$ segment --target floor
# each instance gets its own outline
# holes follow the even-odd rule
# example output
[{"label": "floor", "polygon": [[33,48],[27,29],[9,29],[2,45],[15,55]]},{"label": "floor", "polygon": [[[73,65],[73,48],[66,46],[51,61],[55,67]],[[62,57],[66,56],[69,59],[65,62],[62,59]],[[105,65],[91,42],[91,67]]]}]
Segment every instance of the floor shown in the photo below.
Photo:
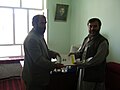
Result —
[{"label": "floor", "polygon": [[0,90],[24,90],[22,82],[20,78],[9,78],[11,79],[6,79],[0,80]]}]

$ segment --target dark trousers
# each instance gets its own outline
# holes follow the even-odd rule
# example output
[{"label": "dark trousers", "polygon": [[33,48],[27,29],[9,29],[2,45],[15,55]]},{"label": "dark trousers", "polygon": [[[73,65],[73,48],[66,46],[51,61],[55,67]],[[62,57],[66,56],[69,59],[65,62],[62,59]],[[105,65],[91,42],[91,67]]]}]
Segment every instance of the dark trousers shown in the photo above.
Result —
[{"label": "dark trousers", "polygon": [[96,82],[92,82],[82,81],[81,88],[81,90],[105,90],[105,86],[104,82],[100,83]]},{"label": "dark trousers", "polygon": [[27,90],[47,90],[47,86],[48,88],[47,84],[46,86],[40,85],[37,83],[33,83],[29,84],[25,83],[26,89]]},{"label": "dark trousers", "polygon": [[46,90],[47,87],[45,86],[36,86],[32,85],[28,87],[26,87],[26,90]]}]

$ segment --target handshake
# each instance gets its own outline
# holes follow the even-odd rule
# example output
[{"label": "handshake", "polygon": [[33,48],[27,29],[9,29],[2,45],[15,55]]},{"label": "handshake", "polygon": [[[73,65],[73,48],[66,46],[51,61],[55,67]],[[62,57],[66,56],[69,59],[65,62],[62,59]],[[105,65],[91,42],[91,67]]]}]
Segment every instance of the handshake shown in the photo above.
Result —
[{"label": "handshake", "polygon": [[[55,68],[58,69],[65,68],[67,66],[72,66],[70,65],[75,66],[84,67],[89,64],[89,63],[92,59],[93,57],[88,58],[85,60],[79,60],[81,59],[75,56],[79,56],[77,55],[79,54],[72,52],[70,53],[66,56],[63,58],[65,58],[65,62],[64,59],[62,61],[60,54],[57,58],[56,56],[57,62],[56,64],[55,62]],[[66,58],[67,57],[67,60]]]}]

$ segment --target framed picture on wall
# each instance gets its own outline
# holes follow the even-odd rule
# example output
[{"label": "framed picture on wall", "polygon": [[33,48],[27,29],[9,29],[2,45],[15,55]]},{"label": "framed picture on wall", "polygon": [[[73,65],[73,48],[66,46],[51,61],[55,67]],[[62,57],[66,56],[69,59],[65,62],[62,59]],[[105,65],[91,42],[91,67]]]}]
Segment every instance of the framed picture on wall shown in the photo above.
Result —
[{"label": "framed picture on wall", "polygon": [[61,4],[56,4],[56,8],[55,17],[55,21],[67,21],[67,19],[68,9],[69,5]]}]

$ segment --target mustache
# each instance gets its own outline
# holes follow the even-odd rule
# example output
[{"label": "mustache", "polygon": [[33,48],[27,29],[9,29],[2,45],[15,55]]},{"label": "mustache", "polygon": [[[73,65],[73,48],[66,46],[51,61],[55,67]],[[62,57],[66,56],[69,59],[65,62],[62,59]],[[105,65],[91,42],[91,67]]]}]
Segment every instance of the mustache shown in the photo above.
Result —
[{"label": "mustache", "polygon": [[98,29],[97,31],[93,31],[89,32],[89,37],[91,37],[95,36],[99,34],[99,33]]}]

